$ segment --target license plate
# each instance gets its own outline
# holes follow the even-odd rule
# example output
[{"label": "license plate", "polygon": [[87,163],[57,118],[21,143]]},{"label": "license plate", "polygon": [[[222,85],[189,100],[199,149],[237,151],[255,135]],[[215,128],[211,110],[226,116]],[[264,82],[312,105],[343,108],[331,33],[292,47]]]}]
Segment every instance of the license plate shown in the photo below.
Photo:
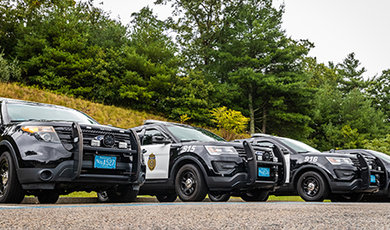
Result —
[{"label": "license plate", "polygon": [[270,168],[259,167],[258,170],[258,176],[261,177],[270,177]]},{"label": "license plate", "polygon": [[96,155],[95,158],[94,164],[94,168],[105,169],[115,169],[116,167],[116,157],[114,156],[104,156]]},{"label": "license plate", "polygon": [[370,182],[372,183],[376,183],[376,179],[375,175],[370,175]]}]

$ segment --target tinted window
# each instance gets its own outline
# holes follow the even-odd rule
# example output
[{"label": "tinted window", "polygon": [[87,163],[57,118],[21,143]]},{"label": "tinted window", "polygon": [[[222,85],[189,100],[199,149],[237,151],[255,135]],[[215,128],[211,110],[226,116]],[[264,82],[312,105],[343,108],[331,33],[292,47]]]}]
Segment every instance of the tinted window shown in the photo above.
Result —
[{"label": "tinted window", "polygon": [[320,151],[302,142],[295,140],[287,138],[281,138],[280,136],[279,140],[286,145],[298,153],[304,153],[311,152],[320,153]]},{"label": "tinted window", "polygon": [[142,145],[149,145],[153,144],[152,138],[154,137],[152,136],[164,136],[161,132],[155,129],[148,129],[150,130],[146,130],[142,140]]},{"label": "tinted window", "polygon": [[224,139],[209,131],[199,128],[192,127],[188,126],[172,125],[171,126],[167,126],[167,128],[178,140],[182,142],[191,141],[210,142],[221,141],[225,141]]},{"label": "tinted window", "polygon": [[24,104],[7,103],[7,111],[11,121],[17,122],[18,121],[38,120],[61,121],[69,121],[87,124],[97,124],[97,122],[90,117],[76,110],[65,108],[46,106],[42,105]]}]

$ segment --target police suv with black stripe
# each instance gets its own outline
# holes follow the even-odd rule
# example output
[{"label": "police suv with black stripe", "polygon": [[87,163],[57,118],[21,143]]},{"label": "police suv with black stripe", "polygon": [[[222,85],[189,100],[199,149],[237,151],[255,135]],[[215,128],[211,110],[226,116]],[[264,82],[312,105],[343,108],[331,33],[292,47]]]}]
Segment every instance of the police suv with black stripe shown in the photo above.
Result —
[{"label": "police suv with black stripe", "polygon": [[[208,193],[211,201],[227,201],[231,195],[237,195],[248,201],[265,201],[268,197],[268,193],[286,182],[287,174],[289,170],[282,153],[274,153],[272,149],[265,147],[258,147],[255,151],[248,142],[238,143],[227,142],[220,137],[206,130],[182,124],[152,120],[148,120],[141,126],[134,128],[140,138],[144,152],[144,159],[146,163],[146,183],[141,187],[140,194],[155,195],[160,202],[170,202],[176,200],[177,196],[183,201],[202,201]],[[257,157],[256,152],[261,153],[263,157]]]},{"label": "police suv with black stripe", "polygon": [[301,142],[288,138],[274,136],[263,134],[254,134],[252,138],[240,140],[249,142],[254,146],[265,147],[269,147],[273,149],[278,149],[283,152],[287,151],[291,153],[290,158],[291,168],[290,183],[282,186],[273,193],[276,195],[299,195],[306,201],[322,201],[329,198],[333,201],[357,201],[361,200],[364,194],[369,194],[377,192],[383,186],[387,186],[387,178],[383,164],[377,157],[368,156],[355,151],[350,154],[332,153],[333,152],[323,153]]}]

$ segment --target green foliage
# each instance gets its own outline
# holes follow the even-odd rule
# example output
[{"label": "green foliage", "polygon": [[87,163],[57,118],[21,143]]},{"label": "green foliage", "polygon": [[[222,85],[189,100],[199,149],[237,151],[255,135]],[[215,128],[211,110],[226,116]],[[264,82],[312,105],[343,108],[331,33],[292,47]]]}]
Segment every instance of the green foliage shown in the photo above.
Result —
[{"label": "green foliage", "polygon": [[[156,0],[156,4],[172,4],[172,18],[161,22],[148,6],[133,15],[128,27],[110,18],[107,12],[93,5],[93,1],[55,0],[1,0],[0,5],[0,46],[3,52],[0,56],[0,81],[20,82],[24,84],[98,102],[157,113],[170,119],[183,121],[189,120],[201,125],[215,125],[211,119],[218,120],[217,126],[223,128],[223,136],[233,139],[235,134],[229,135],[227,130],[234,132],[244,132],[246,125],[244,115],[250,118],[250,132],[260,131],[305,140],[323,150],[334,148],[360,148],[370,146],[377,149],[387,145],[384,137],[390,131],[390,70],[385,70],[381,75],[373,77],[369,81],[364,78],[365,70],[352,52],[342,63],[325,65],[307,55],[313,44],[305,40],[294,40],[286,35],[281,26],[284,7],[274,8],[272,0]],[[95,111],[99,119],[105,121],[109,115]]]},{"label": "green foliage", "polygon": [[228,108],[224,106],[225,107],[214,108],[211,112],[213,118],[212,121],[216,123],[218,127],[226,130],[227,131],[236,133],[240,133],[244,132],[247,126],[249,119],[244,116],[243,116],[241,112],[229,109]]},{"label": "green foliage", "polygon": [[182,124],[191,119],[187,114],[184,114],[180,116],[180,123],[182,123]]},{"label": "green foliage", "polygon": [[384,114],[371,106],[371,102],[363,93],[356,89],[344,97],[342,92],[332,86],[324,85],[317,94],[314,100],[315,107],[313,120],[315,132],[311,135],[319,149],[324,150],[328,150],[334,148],[363,148],[363,139],[371,139],[388,133],[388,128],[384,122]]},{"label": "green foliage", "polygon": [[370,82],[370,84],[367,91],[371,98],[373,102],[373,106],[378,109],[383,111],[386,115],[386,120],[387,124],[390,124],[390,69],[386,70],[384,70],[381,75],[373,78]]},{"label": "green foliage", "polygon": [[343,62],[337,65],[337,71],[340,77],[339,80],[339,86],[341,90],[345,93],[347,93],[353,90],[353,89],[357,89],[361,91],[367,87],[368,82],[365,81],[363,75],[366,71],[367,70],[363,67],[359,69],[360,64],[361,65],[360,61],[355,58],[355,54],[354,53],[350,53],[343,61]]},{"label": "green foliage", "polygon": [[11,81],[20,80],[21,75],[21,71],[19,67],[18,68],[18,63],[16,59],[14,61],[10,62],[5,59],[3,53],[0,53],[0,82],[7,82]]},{"label": "green foliage", "polygon": [[390,134],[389,134],[384,137],[380,138],[376,138],[372,140],[365,140],[364,143],[364,148],[373,150],[385,153],[390,155]]}]

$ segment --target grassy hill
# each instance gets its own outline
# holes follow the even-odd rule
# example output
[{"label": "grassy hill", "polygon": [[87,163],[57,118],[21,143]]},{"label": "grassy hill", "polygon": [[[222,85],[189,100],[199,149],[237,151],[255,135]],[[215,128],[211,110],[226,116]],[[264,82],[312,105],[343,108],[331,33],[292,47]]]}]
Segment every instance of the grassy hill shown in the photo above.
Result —
[{"label": "grassy hill", "polygon": [[0,83],[0,97],[10,98],[24,100],[38,102],[52,104],[64,106],[76,109],[84,112],[92,117],[102,124],[108,124],[123,128],[129,128],[142,125],[144,120],[148,119],[167,120],[166,118],[145,112],[128,109],[96,103],[89,101],[63,95],[60,95],[50,92],[30,87],[22,86],[12,83]]}]

